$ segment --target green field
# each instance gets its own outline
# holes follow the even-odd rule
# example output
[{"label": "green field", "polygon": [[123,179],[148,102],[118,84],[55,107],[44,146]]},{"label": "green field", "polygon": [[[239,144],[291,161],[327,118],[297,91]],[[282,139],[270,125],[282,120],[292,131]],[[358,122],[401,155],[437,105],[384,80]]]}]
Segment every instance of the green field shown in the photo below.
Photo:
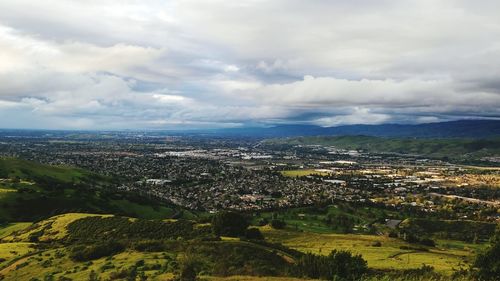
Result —
[{"label": "green field", "polygon": [[[358,233],[370,233],[375,231],[369,226],[377,220],[383,220],[387,218],[400,218],[401,214],[397,212],[367,207],[359,207],[344,203],[338,203],[338,204],[321,207],[309,207],[293,208],[282,210],[278,210],[270,212],[262,212],[253,217],[253,223],[257,225],[261,219],[267,219],[269,222],[273,217],[277,219],[285,221],[288,226],[292,229],[318,233],[343,233],[347,232]],[[340,226],[335,219],[340,217],[349,220],[351,225],[348,229]],[[333,220],[328,225],[328,217]]]},{"label": "green field", "polygon": [[[327,255],[332,250],[348,250],[354,253],[361,254],[371,268],[388,270],[391,269],[403,269],[416,268],[420,267],[424,264],[433,266],[439,272],[447,274],[451,274],[454,269],[458,269],[468,264],[474,257],[478,250],[484,248],[484,245],[469,244],[455,241],[450,241],[446,240],[438,241],[437,248],[428,248],[416,247],[397,239],[374,235],[340,234],[322,234],[289,230],[276,230],[267,226],[260,228],[267,239],[274,242],[279,242],[291,248],[304,252]],[[374,246],[374,242],[380,242],[382,246],[378,247]],[[408,247],[406,250],[400,247]]]},{"label": "green field", "polygon": [[302,169],[300,170],[293,170],[281,171],[281,173],[283,176],[290,177],[300,177],[312,175],[315,175],[324,176],[332,174],[327,172],[321,171],[317,171],[313,169]]}]

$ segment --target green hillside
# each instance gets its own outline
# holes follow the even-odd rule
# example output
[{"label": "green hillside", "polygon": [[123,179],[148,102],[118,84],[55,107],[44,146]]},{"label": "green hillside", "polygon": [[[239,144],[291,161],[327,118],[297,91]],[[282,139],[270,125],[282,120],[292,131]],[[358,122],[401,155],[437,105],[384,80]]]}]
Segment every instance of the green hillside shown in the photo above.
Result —
[{"label": "green hillside", "polygon": [[[185,220],[148,220],[97,214],[69,213],[7,231],[8,226],[0,231],[6,233],[0,241],[0,275],[6,280],[91,280],[95,277],[101,280],[166,280],[189,274],[188,269],[207,280],[306,280],[315,274],[311,271],[300,269],[315,259],[324,258],[332,251],[348,251],[359,255],[366,260],[370,269],[363,279],[345,279],[350,280],[430,280],[450,280],[454,269],[467,266],[485,246],[448,240],[439,240],[436,247],[416,247],[401,240],[378,235],[334,234],[312,233],[291,228],[275,229],[269,226],[259,227],[266,240],[251,240],[240,238],[214,236],[211,225]],[[422,264],[432,265],[436,271],[420,270]],[[343,256],[341,264],[350,263],[349,258]],[[469,280],[457,277],[453,280]]]},{"label": "green hillside", "polygon": [[167,218],[178,212],[172,206],[133,194],[116,190],[117,182],[112,179],[81,169],[71,167],[51,166],[13,158],[0,158],[0,221],[6,222],[13,221],[34,221],[58,214],[73,212],[108,213],[124,215],[142,218]]},{"label": "green hillside", "polygon": [[0,244],[0,256],[3,249],[17,248],[16,252],[0,263],[0,274],[7,280],[29,280],[33,278],[57,280],[63,276],[72,280],[87,280],[94,273],[104,280],[132,278],[126,280],[142,280],[141,276],[147,277],[151,280],[164,280],[172,276],[186,263],[196,262],[196,270],[207,275],[222,276],[233,275],[284,276],[291,267],[293,257],[277,249],[236,239],[216,239],[212,234],[210,225],[184,220],[148,220],[93,214],[71,213],[50,218],[31,225],[3,238]]},{"label": "green hillside", "polygon": [[62,183],[101,183],[109,180],[102,176],[77,168],[62,166],[54,166],[41,164],[17,158],[0,158],[0,178],[16,178],[28,180],[53,180]]},{"label": "green hillside", "polygon": [[316,145],[333,146],[339,148],[353,150],[360,150],[375,153],[387,153],[410,154],[436,158],[447,158],[462,161],[471,160],[469,159],[477,160],[482,157],[493,156],[500,156],[500,139],[485,139],[481,140],[463,139],[421,139],[399,138],[383,138],[367,136],[318,136],[314,137],[303,137],[267,140],[264,144],[273,145]]}]

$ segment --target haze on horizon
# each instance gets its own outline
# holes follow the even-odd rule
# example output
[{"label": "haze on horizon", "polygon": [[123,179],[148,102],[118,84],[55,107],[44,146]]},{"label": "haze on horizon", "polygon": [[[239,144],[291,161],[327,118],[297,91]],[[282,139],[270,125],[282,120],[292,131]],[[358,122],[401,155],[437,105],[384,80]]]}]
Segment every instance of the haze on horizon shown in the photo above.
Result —
[{"label": "haze on horizon", "polygon": [[499,118],[500,112],[500,1],[405,0],[401,1],[297,1],[293,0],[191,1],[115,1],[111,0],[71,1],[42,1],[8,0],[0,2],[0,128],[97,129],[159,129],[255,126],[270,124],[314,124],[324,126],[351,124],[416,123],[479,118]]}]

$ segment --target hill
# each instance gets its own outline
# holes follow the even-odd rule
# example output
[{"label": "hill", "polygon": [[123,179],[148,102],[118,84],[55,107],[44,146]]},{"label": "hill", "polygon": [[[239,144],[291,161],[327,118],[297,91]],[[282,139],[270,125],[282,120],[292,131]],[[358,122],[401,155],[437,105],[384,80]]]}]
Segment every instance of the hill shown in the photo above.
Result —
[{"label": "hill", "polygon": [[0,158],[0,221],[34,221],[58,214],[74,212],[107,213],[125,215],[143,218],[165,218],[170,217],[181,210],[173,206],[134,194],[120,191],[115,188],[118,184],[115,180],[81,169],[70,167],[42,165],[38,163],[12,158]]},{"label": "hill", "polygon": [[[50,218],[31,225],[24,229],[15,231],[0,242],[0,256],[3,249],[18,247],[16,252],[0,263],[0,274],[7,280],[29,280],[33,278],[56,280],[88,280],[93,273],[103,279],[137,280],[163,280],[173,277],[173,273],[178,271],[182,264],[196,262],[198,269],[208,275],[223,276],[233,275],[284,276],[291,265],[291,256],[277,249],[236,239],[216,239],[212,236],[210,226],[185,220],[147,220],[105,215],[71,213]],[[71,279],[57,279],[63,277]]]},{"label": "hill", "polygon": [[368,136],[340,136],[336,137],[326,136],[316,136],[314,137],[303,137],[276,139],[267,140],[263,143],[270,145],[314,145],[333,146],[339,148],[351,150],[360,150],[372,153],[390,153],[416,155],[426,157],[451,159],[464,162],[468,161],[471,162],[478,161],[481,157],[496,156],[500,156],[500,138],[490,139],[426,139],[404,138],[387,138]]},{"label": "hill", "polygon": [[402,137],[425,138],[486,138],[500,136],[500,120],[460,120],[456,121],[418,124],[391,124],[369,125],[347,125],[332,127],[323,127],[311,125],[280,125],[264,128],[238,128],[204,131],[204,133],[221,136],[244,137],[270,138],[279,137],[312,136],[344,136],[361,135],[383,137]]},{"label": "hill", "polygon": [[[376,235],[336,234],[318,233],[296,230],[290,227],[283,229],[274,229],[269,226],[259,227],[266,240],[249,240],[240,238],[224,237],[220,238],[213,235],[210,224],[203,224],[187,220],[148,220],[97,214],[69,213],[49,218],[17,229],[3,237],[0,242],[0,275],[6,280],[91,280],[92,276],[107,280],[165,280],[184,274],[185,267],[196,266],[192,269],[208,280],[255,280],[299,280],[294,278],[304,278],[308,275],[299,271],[303,262],[325,257],[332,251],[350,251],[360,255],[368,261],[368,266],[373,270],[364,280],[387,280],[388,276],[378,279],[377,272],[401,274],[406,270],[415,270],[423,264],[431,264],[442,275],[439,280],[446,280],[453,270],[470,262],[483,245],[447,240],[439,240],[436,247],[426,247],[409,244],[399,239]],[[393,280],[428,280],[423,277],[415,278],[409,275],[408,279],[404,278]],[[343,256],[341,263],[349,262],[349,257]]]}]

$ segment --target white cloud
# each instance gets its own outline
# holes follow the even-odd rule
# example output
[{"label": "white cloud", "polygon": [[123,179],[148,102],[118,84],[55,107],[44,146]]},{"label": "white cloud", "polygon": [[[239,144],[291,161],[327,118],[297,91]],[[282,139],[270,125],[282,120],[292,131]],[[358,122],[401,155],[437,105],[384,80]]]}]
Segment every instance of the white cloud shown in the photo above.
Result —
[{"label": "white cloud", "polygon": [[329,117],[323,117],[313,121],[317,124],[326,127],[348,124],[380,124],[385,122],[391,119],[390,115],[377,113],[372,113],[369,108],[364,108],[354,107],[352,112],[346,115],[340,115]]},{"label": "white cloud", "polygon": [[94,1],[17,1],[0,1],[0,117],[16,115],[16,121],[0,119],[0,127],[14,124],[20,127],[79,127],[107,126],[111,128],[179,126],[232,126],[245,123],[308,122],[325,125],[395,122],[423,122],[463,118],[499,116],[500,112],[500,42],[500,19],[497,14],[500,5],[499,1],[439,1],[429,0],[381,1],[309,1],[287,0],[269,1],[253,0],[231,1],[160,0]]}]

